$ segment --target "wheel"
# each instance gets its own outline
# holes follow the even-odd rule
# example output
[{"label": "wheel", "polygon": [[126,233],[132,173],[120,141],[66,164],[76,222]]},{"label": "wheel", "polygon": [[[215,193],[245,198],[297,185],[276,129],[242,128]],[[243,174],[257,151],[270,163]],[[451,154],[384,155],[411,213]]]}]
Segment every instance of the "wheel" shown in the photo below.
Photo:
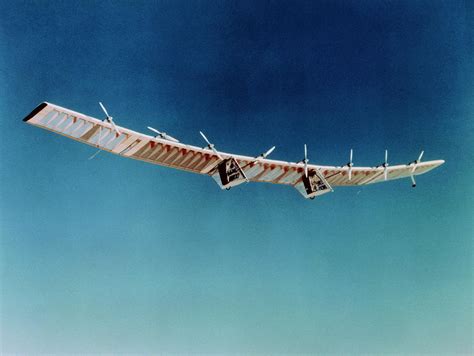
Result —
[{"label": "wheel", "polygon": [[227,187],[226,190],[230,190],[231,188],[232,187]]},{"label": "wheel", "polygon": [[315,198],[314,196],[309,198],[312,200],[316,199]]}]

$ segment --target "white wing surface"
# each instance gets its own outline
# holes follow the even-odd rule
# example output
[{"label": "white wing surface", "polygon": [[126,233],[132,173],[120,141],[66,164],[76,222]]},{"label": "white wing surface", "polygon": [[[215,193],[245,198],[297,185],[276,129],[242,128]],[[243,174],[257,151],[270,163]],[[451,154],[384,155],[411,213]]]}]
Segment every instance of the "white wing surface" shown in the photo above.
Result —
[{"label": "white wing surface", "polygon": [[[384,167],[352,167],[351,179],[349,179],[349,166],[332,166],[308,165],[309,177],[320,185],[312,190],[305,176],[303,163],[290,162],[245,156],[210,150],[140,133],[120,126],[114,126],[113,122],[103,121],[44,101],[23,120],[29,124],[58,133],[64,136],[118,155],[168,167],[212,176],[222,188],[228,188],[246,181],[264,182],[294,186],[304,196],[309,198],[332,191],[332,187],[365,185],[385,181]],[[443,159],[433,161],[415,162],[387,167],[387,180],[405,178],[423,174],[443,164]],[[222,178],[223,172],[230,176],[232,172],[238,179],[228,182]],[[227,168],[222,167],[223,160],[227,162]]]}]

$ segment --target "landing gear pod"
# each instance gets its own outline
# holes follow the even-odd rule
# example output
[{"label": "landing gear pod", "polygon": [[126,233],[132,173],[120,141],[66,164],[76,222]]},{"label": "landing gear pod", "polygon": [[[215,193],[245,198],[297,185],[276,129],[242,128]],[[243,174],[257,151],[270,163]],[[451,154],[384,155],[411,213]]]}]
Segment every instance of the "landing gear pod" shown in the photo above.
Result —
[{"label": "landing gear pod", "polygon": [[317,196],[332,192],[332,188],[324,177],[321,173],[315,170],[309,170],[307,176],[303,174],[301,182],[295,185],[295,188],[306,198],[314,199]]},{"label": "landing gear pod", "polygon": [[217,165],[215,172],[212,176],[220,186],[223,189],[229,190],[230,188],[249,181],[244,172],[238,163],[235,159],[231,157],[224,160]]}]

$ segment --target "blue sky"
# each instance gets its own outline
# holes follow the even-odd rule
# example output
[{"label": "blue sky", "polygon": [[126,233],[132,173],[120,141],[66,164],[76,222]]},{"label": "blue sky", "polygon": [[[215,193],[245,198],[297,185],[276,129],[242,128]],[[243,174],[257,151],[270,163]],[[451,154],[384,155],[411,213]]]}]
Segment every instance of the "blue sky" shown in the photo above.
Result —
[{"label": "blue sky", "polygon": [[[472,3],[459,1],[318,1],[296,2],[84,1],[80,2],[6,1],[0,3],[0,223],[1,245],[0,340],[2,352],[93,353],[113,352],[142,353],[194,352],[287,353],[469,353],[473,351],[473,245],[473,144],[474,91]],[[223,151],[254,155],[276,144],[273,159],[301,160],[303,143],[308,144],[311,163],[344,164],[352,147],[356,165],[378,165],[388,147],[391,164],[413,161],[424,148],[426,159],[446,159],[446,165],[419,178],[416,190],[405,180],[358,188],[342,188],[313,201],[305,201],[296,190],[281,186],[250,184],[222,192],[212,179],[102,153],[90,162],[95,149],[25,124],[20,120],[43,100],[97,117],[103,117],[97,102],[103,101],[119,125],[144,132],[149,125],[163,130],[185,142],[201,146],[200,129]]]}]

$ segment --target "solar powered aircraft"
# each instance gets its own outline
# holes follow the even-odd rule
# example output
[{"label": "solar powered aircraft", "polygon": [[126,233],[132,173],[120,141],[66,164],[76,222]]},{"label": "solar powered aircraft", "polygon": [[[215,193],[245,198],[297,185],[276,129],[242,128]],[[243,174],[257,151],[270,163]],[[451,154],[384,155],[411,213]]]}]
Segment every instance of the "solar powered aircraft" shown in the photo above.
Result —
[{"label": "solar powered aircraft", "polygon": [[100,120],[44,101],[22,120],[27,123],[62,135],[75,140],[99,148],[92,158],[103,150],[125,157],[182,170],[211,176],[222,189],[230,189],[238,185],[249,182],[262,182],[294,186],[303,197],[311,199],[333,191],[336,186],[358,186],[404,178],[411,178],[412,187],[416,187],[415,176],[423,174],[443,164],[443,160],[422,161],[424,150],[419,154],[418,158],[406,164],[388,165],[388,151],[385,149],[385,161],[374,167],[357,167],[353,165],[353,152],[351,148],[348,162],[340,166],[326,166],[309,164],[307,145],[304,145],[304,155],[302,160],[295,162],[267,159],[276,147],[272,147],[263,153],[253,157],[219,151],[203,132],[199,133],[207,144],[203,148],[182,143],[177,139],[152,127],[147,127],[154,135],[147,135],[117,125],[103,104],[99,104],[105,115],[105,119]]}]

